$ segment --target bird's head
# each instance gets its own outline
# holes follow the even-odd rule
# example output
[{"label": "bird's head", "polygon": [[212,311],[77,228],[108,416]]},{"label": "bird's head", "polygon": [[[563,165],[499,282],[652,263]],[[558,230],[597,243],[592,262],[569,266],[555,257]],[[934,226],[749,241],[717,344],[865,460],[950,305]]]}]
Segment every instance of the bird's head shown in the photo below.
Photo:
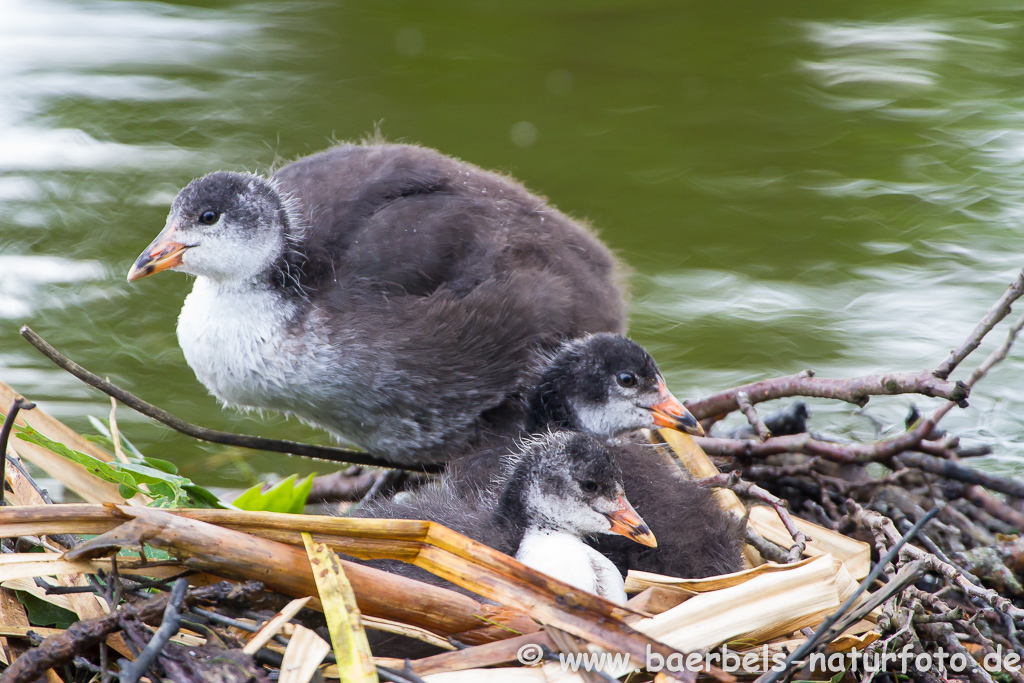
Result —
[{"label": "bird's head", "polygon": [[532,439],[518,458],[509,481],[518,496],[527,519],[523,520],[526,525],[563,531],[582,537],[591,534],[620,534],[646,546],[657,547],[657,542],[652,532],[627,499],[623,491],[621,472],[611,451],[597,439],[581,432],[557,431]]},{"label": "bird's head", "polygon": [[531,401],[531,412],[536,418],[599,436],[609,437],[644,428],[652,429],[665,427],[696,435],[704,434],[699,422],[668,389],[655,361],[645,349],[635,342],[617,334],[601,333],[566,342],[556,353],[543,372]]},{"label": "bird's head", "polygon": [[255,175],[229,172],[215,172],[194,180],[179,192],[173,203],[164,229],[142,253],[128,273],[129,282],[169,269],[224,282],[247,282],[255,280],[268,272],[286,249],[287,231],[293,221],[287,202],[271,181]]}]

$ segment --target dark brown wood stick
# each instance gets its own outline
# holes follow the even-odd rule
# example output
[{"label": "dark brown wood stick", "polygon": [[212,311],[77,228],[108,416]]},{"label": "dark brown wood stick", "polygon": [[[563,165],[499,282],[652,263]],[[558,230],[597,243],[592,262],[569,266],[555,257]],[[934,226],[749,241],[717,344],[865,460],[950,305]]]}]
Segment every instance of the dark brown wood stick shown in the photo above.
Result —
[{"label": "dark brown wood stick", "polygon": [[751,405],[784,397],[798,396],[841,400],[860,406],[865,405],[870,397],[876,395],[916,394],[944,398],[959,404],[965,402],[969,394],[969,388],[961,382],[953,382],[936,377],[932,371],[913,373],[892,373],[843,379],[815,377],[812,371],[806,370],[797,374],[755,382],[730,389],[698,399],[685,402],[687,409],[699,419],[740,410],[739,394],[743,393]]},{"label": "dark brown wood stick", "polygon": [[[133,618],[148,624],[159,623],[168,600],[167,596],[158,596],[140,605],[124,605],[114,612],[100,618],[78,621],[65,631],[45,639],[42,644],[16,659],[0,676],[0,683],[25,683],[35,680],[48,669],[61,666],[72,661],[76,655],[93,649],[109,635],[121,630],[122,619]],[[252,595],[262,590],[262,586],[254,581],[239,586],[226,582],[193,589],[186,594],[184,601],[186,605],[215,603],[235,595]]]},{"label": "dark brown wood stick", "polygon": [[362,451],[315,445],[207,429],[187,422],[158,407],[139,398],[84,368],[62,354],[26,325],[21,330],[21,335],[38,350],[55,364],[85,383],[116,399],[128,407],[181,433],[203,441],[257,450],[276,452],[337,462],[396,469],[430,472],[440,470],[440,466],[398,464]]},{"label": "dark brown wood stick", "polygon": [[1024,499],[1024,482],[1012,477],[1001,475],[995,475],[962,465],[956,462],[914,452],[907,452],[898,456],[897,460],[907,466],[933,473],[941,476],[970,484],[978,484],[990,490],[1006,494],[1017,498]]}]

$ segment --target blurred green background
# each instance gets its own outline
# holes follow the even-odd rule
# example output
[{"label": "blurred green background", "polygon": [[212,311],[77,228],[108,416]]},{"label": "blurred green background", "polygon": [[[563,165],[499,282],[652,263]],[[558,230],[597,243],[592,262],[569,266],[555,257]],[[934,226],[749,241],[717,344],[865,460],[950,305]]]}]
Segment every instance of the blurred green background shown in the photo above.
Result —
[{"label": "blurred green background", "polygon": [[[297,423],[222,410],[207,394],[182,359],[173,328],[190,281],[169,273],[128,285],[123,278],[132,262],[161,228],[174,193],[191,178],[214,169],[260,170],[379,129],[390,140],[414,141],[516,177],[572,215],[586,218],[634,269],[631,334],[652,350],[678,396],[693,397],[742,382],[811,367],[824,376],[932,367],[959,343],[1024,262],[1024,105],[1024,33],[1019,5],[988,2],[520,2],[184,3],[0,0],[0,377],[79,430],[92,431],[85,416],[107,414],[105,398],[49,365],[17,336],[25,322],[84,365],[184,418],[215,428],[326,442],[325,437]],[[237,488],[260,476],[331,470],[326,464],[200,445],[121,409],[122,428],[145,453],[173,461],[201,484]],[[956,411],[946,426],[996,448],[984,467],[1019,468],[1023,366],[1016,351],[974,394],[970,411]],[[874,399],[864,416],[847,406],[812,401],[814,430],[866,438],[899,429],[911,398]]]}]

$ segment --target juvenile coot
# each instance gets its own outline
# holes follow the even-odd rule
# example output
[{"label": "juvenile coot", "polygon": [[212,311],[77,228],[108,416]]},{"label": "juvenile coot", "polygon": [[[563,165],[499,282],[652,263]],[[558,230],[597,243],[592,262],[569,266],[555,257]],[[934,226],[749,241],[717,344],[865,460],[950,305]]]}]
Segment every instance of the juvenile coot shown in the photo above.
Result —
[{"label": "juvenile coot", "polygon": [[193,181],[174,199],[165,228],[130,268],[129,282],[169,268],[197,276],[178,321],[178,339],[189,365],[206,388],[227,406],[280,410],[327,429],[344,441],[401,464],[437,463],[474,449],[484,433],[508,431],[506,404],[515,397],[533,354],[586,332],[623,332],[625,306],[615,259],[585,225],[570,218],[511,179],[417,146],[372,143],[342,145],[286,165],[268,178],[242,173],[216,172]]},{"label": "juvenile coot", "polygon": [[[622,472],[625,493],[659,540],[658,548],[643,547],[615,537],[602,536],[593,541],[594,546],[611,559],[622,572],[632,569],[697,579],[742,570],[742,553],[744,538],[742,522],[719,507],[710,491],[693,483],[676,462],[646,440],[629,434],[643,428],[668,427],[693,434],[703,433],[697,421],[669,391],[653,358],[638,343],[619,335],[597,334],[564,343],[539,373],[530,394],[525,397],[521,435],[555,429],[580,431],[605,439]],[[508,451],[515,437],[506,437],[505,441],[449,464],[454,480],[468,490],[485,486],[500,468],[501,456]]]},{"label": "juvenile coot", "polygon": [[[583,433],[564,430],[542,434],[525,441],[520,451],[504,458],[502,471],[490,487],[467,491],[448,474],[414,493],[363,508],[355,513],[359,517],[421,519],[436,521],[500,551],[516,557],[525,564],[576,587],[620,603],[626,600],[622,575],[608,559],[583,542],[582,538],[597,534],[620,534],[632,541],[653,547],[658,543],[623,492],[622,475],[612,453],[598,440]],[[385,561],[383,567],[436,583],[440,580],[413,566]]]}]

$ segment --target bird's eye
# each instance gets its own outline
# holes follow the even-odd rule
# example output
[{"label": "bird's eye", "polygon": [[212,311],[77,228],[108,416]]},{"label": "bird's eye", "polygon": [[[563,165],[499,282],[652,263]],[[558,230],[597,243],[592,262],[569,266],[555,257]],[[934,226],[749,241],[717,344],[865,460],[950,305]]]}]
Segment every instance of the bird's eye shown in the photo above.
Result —
[{"label": "bird's eye", "polygon": [[208,210],[201,214],[199,218],[199,222],[205,225],[211,225],[217,222],[219,215],[216,211]]},{"label": "bird's eye", "polygon": [[598,484],[593,481],[583,481],[581,485],[582,490],[587,493],[595,493],[598,489]]},{"label": "bird's eye", "polygon": [[618,374],[616,378],[619,385],[626,388],[630,388],[636,386],[637,382],[637,377],[632,373],[624,372]]}]

